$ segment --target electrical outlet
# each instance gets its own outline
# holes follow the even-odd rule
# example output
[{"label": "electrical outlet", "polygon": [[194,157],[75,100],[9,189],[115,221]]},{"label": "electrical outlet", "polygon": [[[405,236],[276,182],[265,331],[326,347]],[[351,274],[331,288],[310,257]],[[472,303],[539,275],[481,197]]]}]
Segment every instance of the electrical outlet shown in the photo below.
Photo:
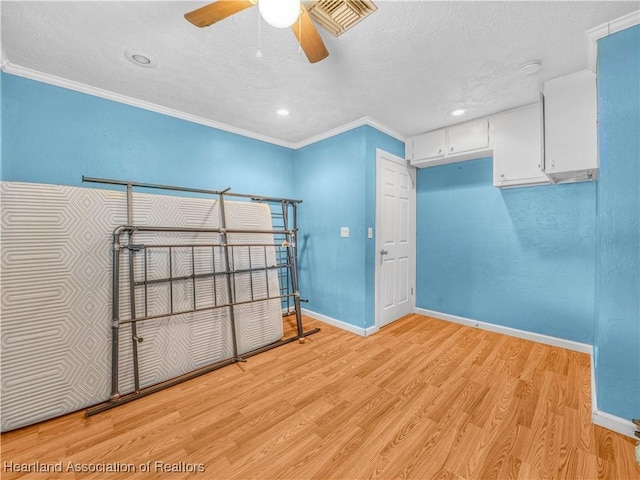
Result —
[{"label": "electrical outlet", "polygon": [[348,238],[349,236],[349,227],[341,227],[341,237],[344,238]]}]

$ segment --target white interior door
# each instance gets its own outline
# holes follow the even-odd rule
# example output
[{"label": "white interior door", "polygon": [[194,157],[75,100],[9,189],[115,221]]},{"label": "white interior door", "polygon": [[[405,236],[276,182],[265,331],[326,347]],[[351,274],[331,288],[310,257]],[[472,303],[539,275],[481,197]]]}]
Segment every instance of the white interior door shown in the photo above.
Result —
[{"label": "white interior door", "polygon": [[416,174],[415,168],[408,165],[407,161],[382,150],[377,150],[376,163],[376,326],[381,327],[414,311],[415,231],[415,182]]}]

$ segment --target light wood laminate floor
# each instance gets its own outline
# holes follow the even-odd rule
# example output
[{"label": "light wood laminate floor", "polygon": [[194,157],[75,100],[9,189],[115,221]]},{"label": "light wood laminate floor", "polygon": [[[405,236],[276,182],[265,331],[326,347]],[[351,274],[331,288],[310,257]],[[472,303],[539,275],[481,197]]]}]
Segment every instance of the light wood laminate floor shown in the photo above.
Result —
[{"label": "light wood laminate floor", "polygon": [[[79,412],[2,435],[2,462],[31,463],[62,462],[65,471],[71,462],[76,468],[92,464],[133,464],[137,472],[99,473],[26,474],[24,478],[154,478],[156,467],[181,470],[164,478],[227,479],[358,479],[362,478],[467,479],[640,479],[640,468],[634,463],[634,441],[591,424],[590,371],[588,355],[412,314],[388,326],[372,337],[360,337],[306,318],[306,328],[320,326],[323,331],[307,338],[306,344],[293,343],[250,358],[246,364],[236,364],[89,418]],[[3,472],[2,479],[20,478],[23,474]],[[142,472],[139,465],[151,462],[151,473]],[[189,472],[200,464],[205,472]]]}]

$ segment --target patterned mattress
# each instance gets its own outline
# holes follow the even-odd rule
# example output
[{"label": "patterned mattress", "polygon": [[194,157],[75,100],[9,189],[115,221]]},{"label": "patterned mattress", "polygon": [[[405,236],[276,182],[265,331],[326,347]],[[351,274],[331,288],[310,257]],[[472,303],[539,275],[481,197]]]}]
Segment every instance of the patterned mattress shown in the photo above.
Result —
[{"label": "patterned mattress", "polygon": [[[110,393],[111,363],[111,239],[114,228],[126,223],[126,196],[125,191],[11,182],[2,182],[0,205],[2,225],[1,238],[1,389],[2,431],[7,431],[80,409],[107,400]],[[141,386],[148,386],[232,356],[232,341],[229,308],[219,308],[138,322],[140,371]],[[195,296],[198,309],[228,302],[226,277],[208,275],[214,267],[219,273],[225,266],[223,251],[220,247],[179,247],[165,248],[147,249],[147,280],[168,278],[170,255],[173,276],[188,276],[195,272],[197,279],[149,284],[147,289],[136,288],[136,315],[164,315],[173,306],[174,312],[192,309]],[[133,224],[138,225],[219,228],[221,223],[217,199],[209,199],[133,193]],[[234,307],[239,353],[246,352],[279,340],[283,335],[280,300],[273,299]],[[263,204],[225,201],[227,229],[271,230],[272,226],[269,207]],[[278,276],[275,270],[234,274],[232,287],[237,301],[262,298],[279,294]],[[220,242],[219,234],[135,233],[134,243],[149,245],[215,244]],[[275,265],[274,247],[234,248],[230,263],[234,271]],[[120,394],[133,391],[133,376],[130,327],[124,325],[120,335]],[[120,318],[130,318],[128,253],[121,254]],[[272,234],[229,234],[229,243],[255,244],[274,243]],[[135,282],[144,280],[144,255],[139,251],[134,257]]]}]

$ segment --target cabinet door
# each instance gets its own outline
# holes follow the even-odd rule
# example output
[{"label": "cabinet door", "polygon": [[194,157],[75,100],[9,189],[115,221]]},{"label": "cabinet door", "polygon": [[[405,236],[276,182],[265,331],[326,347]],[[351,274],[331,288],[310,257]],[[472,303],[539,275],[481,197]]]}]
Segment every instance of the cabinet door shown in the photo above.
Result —
[{"label": "cabinet door", "polygon": [[450,155],[474,150],[487,148],[489,145],[488,119],[483,118],[473,121],[467,122],[447,128],[448,142],[447,154]]},{"label": "cabinet door", "polygon": [[445,133],[444,129],[442,129],[415,136],[413,139],[413,152],[412,161],[443,157],[445,152]]},{"label": "cabinet door", "polygon": [[495,116],[493,121],[494,129],[494,185],[500,187],[532,185],[550,183],[541,169],[542,155],[541,104],[535,104],[506,112]]},{"label": "cabinet door", "polygon": [[545,101],[545,127],[546,159],[545,169],[547,173],[568,172],[598,168],[597,139],[597,109],[596,76],[592,71],[584,70],[570,75],[546,82],[544,87]]}]

